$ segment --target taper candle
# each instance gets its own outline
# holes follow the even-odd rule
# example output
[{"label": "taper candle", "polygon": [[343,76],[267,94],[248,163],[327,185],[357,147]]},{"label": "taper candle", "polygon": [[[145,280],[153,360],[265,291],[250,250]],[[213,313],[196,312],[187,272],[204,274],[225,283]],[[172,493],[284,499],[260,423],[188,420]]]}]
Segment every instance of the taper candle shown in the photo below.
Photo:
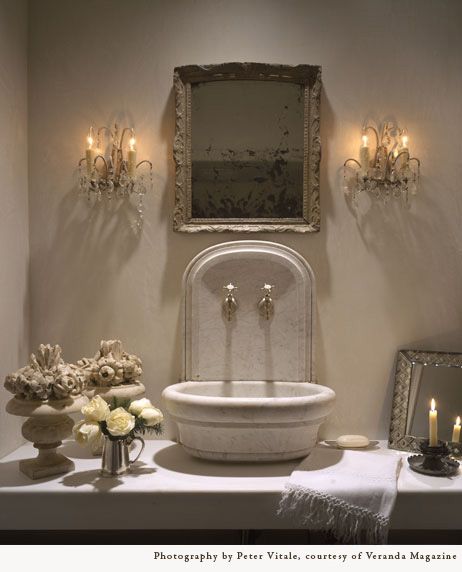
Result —
[{"label": "taper candle", "polygon": [[402,141],[402,143],[400,151],[405,151],[409,153],[408,144],[408,136],[407,134],[403,134],[402,137],[401,143]]},{"label": "taper candle", "polygon": [[86,150],[86,156],[87,174],[91,176],[94,161],[96,154],[95,150],[93,148],[94,139],[93,138],[93,129],[91,126],[89,132],[87,139],[88,146]]},{"label": "taper candle", "polygon": [[134,177],[135,176],[136,166],[136,152],[135,145],[136,141],[134,137],[132,136],[129,142],[129,146],[130,146],[128,153],[128,173],[130,177]]},{"label": "taper candle", "polygon": [[435,401],[432,397],[431,404],[431,408],[429,412],[429,446],[433,447],[438,445],[437,419],[437,413]]},{"label": "taper candle", "polygon": [[407,156],[405,155],[403,160],[402,161],[402,166],[403,168],[407,167],[408,163],[409,152],[408,143],[408,135],[403,133],[401,141],[401,146],[399,150],[399,153],[407,152]]},{"label": "taper candle", "polygon": [[453,428],[452,441],[453,442],[457,443],[460,441],[461,423],[460,425],[461,421],[459,415],[456,420],[456,422]]},{"label": "taper candle", "polygon": [[360,148],[360,153],[361,175],[367,175],[369,170],[370,164],[370,152],[368,144],[368,136],[365,134],[363,134],[362,139],[362,144]]}]

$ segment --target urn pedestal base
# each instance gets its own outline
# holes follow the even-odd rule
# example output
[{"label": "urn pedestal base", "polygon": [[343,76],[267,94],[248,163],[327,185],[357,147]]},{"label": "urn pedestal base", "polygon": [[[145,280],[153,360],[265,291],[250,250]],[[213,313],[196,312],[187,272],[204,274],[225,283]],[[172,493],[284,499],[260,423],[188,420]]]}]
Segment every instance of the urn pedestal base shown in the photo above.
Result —
[{"label": "urn pedestal base", "polygon": [[38,457],[19,461],[19,467],[22,472],[31,479],[33,480],[60,474],[64,474],[73,471],[75,468],[74,462],[65,456],[56,452],[56,448],[51,449],[39,449],[39,453]]},{"label": "urn pedestal base", "polygon": [[6,408],[8,413],[19,416],[29,417],[22,426],[22,434],[24,438],[33,443],[38,452],[38,457],[19,461],[19,469],[30,479],[37,479],[71,472],[75,467],[73,461],[56,451],[61,444],[63,440],[71,435],[74,422],[68,414],[79,411],[89,400],[84,395],[64,400],[32,401],[14,398],[9,401]]}]

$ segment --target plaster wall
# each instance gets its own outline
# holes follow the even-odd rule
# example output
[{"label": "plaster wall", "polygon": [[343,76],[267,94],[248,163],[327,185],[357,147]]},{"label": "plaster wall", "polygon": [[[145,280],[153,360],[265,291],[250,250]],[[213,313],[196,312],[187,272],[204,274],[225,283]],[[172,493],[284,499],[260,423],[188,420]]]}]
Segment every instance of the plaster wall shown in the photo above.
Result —
[{"label": "plaster wall", "polygon": [[[388,0],[380,3],[367,0],[243,0],[107,1],[44,0],[30,3],[30,65],[29,88],[30,137],[31,281],[32,290],[31,343],[61,343],[67,360],[93,354],[101,338],[121,337],[130,351],[140,354],[144,362],[144,379],[149,397],[158,400],[163,387],[180,379],[181,339],[180,307],[182,274],[190,259],[204,248],[223,241],[250,237],[236,234],[175,234],[172,230],[174,167],[172,156],[174,126],[173,67],[178,65],[235,61],[318,64],[323,66],[321,199],[322,230],[307,236],[263,234],[251,238],[277,241],[298,250],[312,266],[317,280],[317,374],[319,382],[334,388],[338,397],[336,410],[323,432],[328,438],[347,432],[385,438],[388,430],[394,356],[398,347],[462,350],[462,267],[460,127],[462,123],[462,69],[460,65],[462,4],[456,0]],[[76,163],[83,153],[88,126],[115,122],[136,126],[139,158],[151,158],[154,164],[154,192],[146,197],[146,217],[141,236],[130,229],[130,208],[90,208],[76,193]],[[341,191],[340,168],[346,158],[359,154],[360,128],[366,118],[381,121],[394,118],[409,129],[411,152],[422,159],[422,191],[409,212],[396,204],[374,204],[369,211],[353,212]]]},{"label": "plaster wall", "polygon": [[[29,246],[28,202],[27,103],[27,2],[23,0],[0,0],[0,193],[1,203],[0,226],[0,259],[2,267],[0,274],[0,381],[8,373],[15,370],[28,360],[28,280]],[[2,389],[0,393],[0,457],[18,446],[23,440],[20,433],[21,420],[5,413],[5,405],[11,395]]]}]

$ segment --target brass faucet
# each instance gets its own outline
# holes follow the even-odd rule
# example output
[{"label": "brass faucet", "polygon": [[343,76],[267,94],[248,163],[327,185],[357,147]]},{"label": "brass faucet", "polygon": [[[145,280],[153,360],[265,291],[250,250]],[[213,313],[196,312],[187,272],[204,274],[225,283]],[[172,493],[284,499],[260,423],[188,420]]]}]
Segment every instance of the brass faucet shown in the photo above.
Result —
[{"label": "brass faucet", "polygon": [[238,304],[234,295],[234,293],[238,288],[231,283],[223,287],[223,288],[227,293],[222,305],[224,315],[227,321],[231,321],[238,307]]},{"label": "brass faucet", "polygon": [[274,304],[273,300],[271,296],[272,290],[275,286],[271,285],[265,283],[261,289],[264,293],[263,297],[258,304],[259,313],[267,319],[265,320],[269,320],[274,313]]}]

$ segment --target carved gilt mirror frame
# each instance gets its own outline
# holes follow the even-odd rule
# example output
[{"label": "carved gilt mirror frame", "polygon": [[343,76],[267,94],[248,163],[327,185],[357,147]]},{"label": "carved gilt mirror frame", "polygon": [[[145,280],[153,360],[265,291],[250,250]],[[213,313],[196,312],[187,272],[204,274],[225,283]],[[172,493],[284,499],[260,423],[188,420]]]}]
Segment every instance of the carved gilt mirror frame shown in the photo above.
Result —
[{"label": "carved gilt mirror frame", "polygon": [[[194,233],[203,231],[216,232],[294,232],[300,233],[317,232],[320,228],[319,172],[321,155],[320,126],[321,67],[309,65],[279,65],[251,63],[227,63],[214,65],[191,65],[174,68],[174,79],[176,118],[174,149],[175,171],[175,203],[173,226],[175,231]],[[301,216],[294,218],[193,218],[192,213],[192,86],[206,82],[215,82],[223,80],[249,80],[283,82],[290,82],[301,86],[303,97],[303,163]]]},{"label": "carved gilt mirror frame", "polygon": [[415,350],[402,350],[398,351],[395,374],[395,380],[389,436],[389,448],[407,451],[419,451],[418,445],[419,437],[414,435],[410,434],[412,419],[415,413],[415,408],[420,379],[423,374],[421,368],[431,367],[446,368],[462,368],[462,353]]}]

